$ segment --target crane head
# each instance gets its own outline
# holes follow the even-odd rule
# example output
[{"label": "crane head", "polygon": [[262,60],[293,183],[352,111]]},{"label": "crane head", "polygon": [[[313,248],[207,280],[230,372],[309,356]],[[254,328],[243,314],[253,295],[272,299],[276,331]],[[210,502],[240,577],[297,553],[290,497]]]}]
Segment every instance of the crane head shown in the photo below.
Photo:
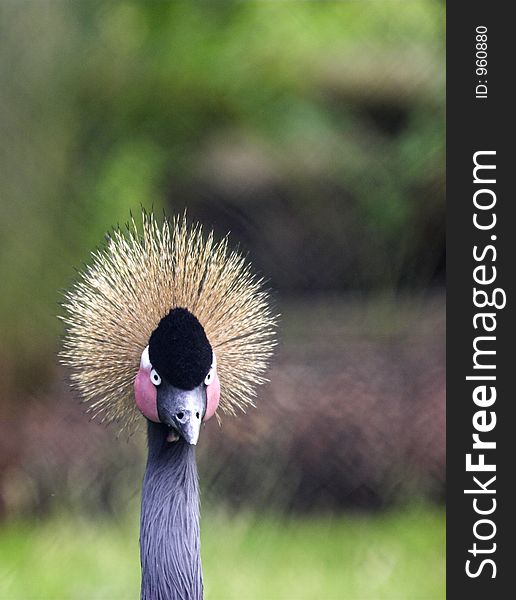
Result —
[{"label": "crane head", "polygon": [[195,445],[198,440],[202,421],[208,420],[215,412],[218,406],[220,395],[220,382],[217,374],[216,359],[203,327],[195,316],[185,308],[173,308],[160,322],[150,337],[148,345],[142,353],[139,370],[134,382],[135,398],[138,408],[147,419],[166,424],[170,430],[166,440],[173,442],[182,437],[187,443]]},{"label": "crane head", "polygon": [[277,315],[273,314],[264,280],[254,273],[252,267],[238,251],[230,250],[227,236],[216,242],[213,232],[205,235],[200,225],[187,223],[186,216],[158,222],[153,215],[142,211],[141,226],[133,218],[127,227],[110,232],[103,247],[92,254],[92,262],[79,272],[77,280],[65,295],[63,320],[67,329],[60,354],[61,362],[70,369],[70,381],[93,418],[103,423],[115,423],[129,434],[138,429],[142,412],[149,420],[169,424],[171,439],[181,436],[193,443],[197,441],[199,421],[182,422],[181,415],[200,413],[201,420],[207,420],[214,414],[236,415],[255,405],[256,388],[267,381],[264,375],[276,343]]}]

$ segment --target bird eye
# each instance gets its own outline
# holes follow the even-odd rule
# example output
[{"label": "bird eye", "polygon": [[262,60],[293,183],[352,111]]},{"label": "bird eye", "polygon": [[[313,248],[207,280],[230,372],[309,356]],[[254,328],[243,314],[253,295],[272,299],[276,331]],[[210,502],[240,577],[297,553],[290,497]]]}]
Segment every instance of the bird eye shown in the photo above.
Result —
[{"label": "bird eye", "polygon": [[213,378],[213,367],[212,367],[206,376],[204,381],[205,385],[209,385],[212,382]]},{"label": "bird eye", "polygon": [[155,369],[152,369],[150,373],[150,378],[152,383],[156,386],[160,385],[161,383],[161,378]]}]

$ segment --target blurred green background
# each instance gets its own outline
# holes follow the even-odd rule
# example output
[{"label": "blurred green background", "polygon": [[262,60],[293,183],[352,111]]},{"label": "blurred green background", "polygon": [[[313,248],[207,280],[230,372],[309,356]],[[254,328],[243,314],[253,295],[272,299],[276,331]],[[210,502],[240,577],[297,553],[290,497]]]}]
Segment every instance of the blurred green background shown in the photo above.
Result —
[{"label": "blurred green background", "polygon": [[56,358],[63,330],[57,316],[63,292],[109,228],[145,208],[172,215],[184,211],[220,236],[228,232],[270,284],[281,319],[279,349],[256,410],[241,418],[207,425],[199,449],[203,511],[203,556],[207,600],[436,600],[444,598],[444,82],[444,3],[438,0],[198,2],[2,1],[0,11],[0,599],[122,599],[139,597],[138,502],[145,457],[144,436],[116,440],[116,431],[91,423],[71,394]]}]

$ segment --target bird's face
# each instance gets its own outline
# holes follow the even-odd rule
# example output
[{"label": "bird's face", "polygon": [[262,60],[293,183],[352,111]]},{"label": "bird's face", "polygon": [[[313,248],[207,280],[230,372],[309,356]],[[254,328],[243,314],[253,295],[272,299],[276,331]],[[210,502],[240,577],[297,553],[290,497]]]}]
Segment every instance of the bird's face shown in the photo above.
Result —
[{"label": "bird's face", "polygon": [[199,437],[201,423],[212,417],[218,406],[220,395],[220,384],[217,373],[216,359],[202,327],[196,318],[187,309],[177,308],[164,317],[150,338],[149,344],[142,353],[140,367],[134,383],[136,404],[144,416],[151,421],[164,423],[171,429],[166,439],[172,443],[181,437],[190,444],[196,444]]}]

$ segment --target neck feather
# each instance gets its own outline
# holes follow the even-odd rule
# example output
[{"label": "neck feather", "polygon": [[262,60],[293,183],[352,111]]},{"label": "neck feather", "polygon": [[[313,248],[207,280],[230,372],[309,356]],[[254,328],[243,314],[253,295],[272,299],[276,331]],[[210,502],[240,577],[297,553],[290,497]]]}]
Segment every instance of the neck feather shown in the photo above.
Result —
[{"label": "neck feather", "polygon": [[142,571],[141,600],[202,600],[203,589],[200,553],[199,500],[198,479],[194,447],[181,440],[172,443],[165,440],[169,429],[165,425],[148,422],[148,460],[143,484],[140,529],[140,548]]}]

